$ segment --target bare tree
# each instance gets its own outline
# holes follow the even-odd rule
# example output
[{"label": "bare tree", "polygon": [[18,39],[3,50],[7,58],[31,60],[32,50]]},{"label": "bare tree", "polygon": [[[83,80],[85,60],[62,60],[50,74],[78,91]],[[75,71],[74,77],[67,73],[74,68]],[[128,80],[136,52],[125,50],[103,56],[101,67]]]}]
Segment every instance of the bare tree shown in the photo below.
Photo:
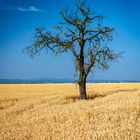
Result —
[{"label": "bare tree", "polygon": [[71,52],[74,58],[75,62],[75,68],[78,74],[78,80],[80,96],[81,99],[85,99],[87,98],[86,89],[86,81],[87,77],[91,71],[93,69],[98,68],[107,69],[109,66],[111,61],[115,61],[118,57],[118,54],[111,50],[109,46],[107,46],[108,42],[112,41],[114,28],[109,27],[104,25],[103,22],[103,16],[99,15],[93,10],[87,6],[85,2],[78,2],[76,5],[75,9],[70,11],[69,9],[63,10],[60,14],[62,19],[63,19],[61,23],[60,22],[58,27],[57,25],[55,28],[57,32],[55,33],[48,31],[45,30],[45,28],[37,28],[35,34],[33,43],[29,46],[25,48],[25,51],[31,56],[33,56],[39,53],[44,49],[51,50],[54,54],[58,54],[67,52]]}]

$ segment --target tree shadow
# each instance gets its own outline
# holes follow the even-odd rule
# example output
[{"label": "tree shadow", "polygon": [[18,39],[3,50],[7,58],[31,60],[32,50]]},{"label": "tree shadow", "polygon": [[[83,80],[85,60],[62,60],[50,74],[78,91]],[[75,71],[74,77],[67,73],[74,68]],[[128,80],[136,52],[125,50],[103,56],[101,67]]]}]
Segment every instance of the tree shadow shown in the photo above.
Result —
[{"label": "tree shadow", "polygon": [[100,94],[91,94],[87,96],[88,101],[89,100],[99,98],[106,97],[108,95]]},{"label": "tree shadow", "polygon": [[[102,98],[106,96],[108,95],[106,95],[95,93],[94,93],[92,94],[87,95],[87,99],[85,100],[93,100],[97,98]],[[64,98],[67,100],[71,100],[73,102],[80,100],[81,100],[80,97],[80,95],[69,95]]]}]

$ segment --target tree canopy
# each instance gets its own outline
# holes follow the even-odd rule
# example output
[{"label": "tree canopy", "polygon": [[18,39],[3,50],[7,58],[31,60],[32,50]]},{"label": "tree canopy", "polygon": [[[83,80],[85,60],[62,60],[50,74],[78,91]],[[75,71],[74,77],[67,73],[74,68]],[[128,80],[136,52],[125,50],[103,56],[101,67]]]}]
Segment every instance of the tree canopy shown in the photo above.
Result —
[{"label": "tree canopy", "polygon": [[44,28],[36,28],[36,32],[35,34],[33,43],[25,48],[25,51],[32,57],[39,53],[44,49],[48,50],[47,51],[47,52],[51,51],[55,54],[59,54],[67,52],[71,52],[74,58],[75,62],[75,68],[78,74],[78,82],[80,91],[81,99],[85,99],[86,97],[86,79],[92,69],[99,68],[104,69],[108,69],[110,62],[115,61],[117,60],[118,56],[118,54],[112,50],[110,46],[108,46],[108,43],[112,41],[113,37],[114,28],[113,28],[109,26],[105,26],[103,23],[103,16],[98,14],[96,11],[87,6],[85,1],[83,2],[78,2],[74,10],[67,9],[63,10],[60,14],[62,21],[56,26],[55,27],[56,32],[49,31]]}]

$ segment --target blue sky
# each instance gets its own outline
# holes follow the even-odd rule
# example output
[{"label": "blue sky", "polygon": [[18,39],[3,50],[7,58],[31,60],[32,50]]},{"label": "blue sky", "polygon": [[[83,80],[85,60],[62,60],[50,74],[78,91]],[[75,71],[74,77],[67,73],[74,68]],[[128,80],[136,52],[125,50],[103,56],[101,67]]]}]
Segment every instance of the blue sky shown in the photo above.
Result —
[{"label": "blue sky", "polygon": [[[22,53],[22,50],[31,43],[35,27],[45,27],[50,30],[60,21],[59,13],[63,8],[68,6],[73,7],[76,2],[75,0],[12,0],[0,0],[0,78],[15,78],[19,79],[24,78],[38,78],[42,77],[57,78],[67,78],[71,79],[74,75],[73,62],[73,57],[69,54],[65,54],[57,57],[47,53],[43,52],[38,56],[31,60],[26,54]],[[140,0],[87,0],[90,6],[94,8],[100,14],[104,15],[105,18],[104,21],[106,24],[116,28],[116,33],[115,33],[113,42],[110,45],[114,50],[119,51],[125,51],[122,59],[115,63],[111,65],[109,70],[106,71],[96,70],[90,75],[89,79],[115,80],[140,80],[140,21]]]}]

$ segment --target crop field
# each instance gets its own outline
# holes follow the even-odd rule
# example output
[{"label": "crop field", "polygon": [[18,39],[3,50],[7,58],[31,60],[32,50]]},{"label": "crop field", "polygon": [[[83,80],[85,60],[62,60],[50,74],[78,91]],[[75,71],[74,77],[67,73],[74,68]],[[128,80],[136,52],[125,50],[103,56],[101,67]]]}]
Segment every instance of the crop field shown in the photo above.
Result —
[{"label": "crop field", "polygon": [[74,84],[9,84],[11,85],[1,84],[0,87],[0,140],[140,140],[140,83],[98,83],[96,84],[87,84],[87,91],[89,100],[80,101],[79,98],[78,85]]}]

